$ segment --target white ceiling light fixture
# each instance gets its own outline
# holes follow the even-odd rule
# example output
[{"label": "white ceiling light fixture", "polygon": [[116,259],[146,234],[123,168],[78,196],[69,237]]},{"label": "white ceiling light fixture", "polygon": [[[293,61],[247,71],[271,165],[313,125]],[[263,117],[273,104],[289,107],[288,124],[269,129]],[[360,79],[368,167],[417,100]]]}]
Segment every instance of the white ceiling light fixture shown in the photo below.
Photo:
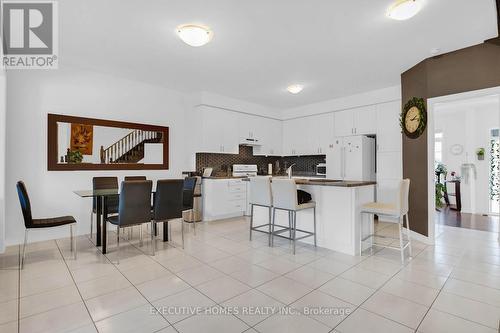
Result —
[{"label": "white ceiling light fixture", "polygon": [[177,33],[180,39],[187,44],[191,46],[196,47],[202,46],[208,43],[212,40],[213,36],[213,32],[207,27],[199,25],[193,24],[185,24],[177,27]]},{"label": "white ceiling light fixture", "polygon": [[398,0],[388,8],[387,15],[388,17],[395,20],[407,20],[418,14],[422,7],[422,0]]},{"label": "white ceiling light fixture", "polygon": [[297,94],[301,92],[303,90],[304,86],[300,84],[292,84],[287,87],[287,91],[291,93],[292,94]]}]

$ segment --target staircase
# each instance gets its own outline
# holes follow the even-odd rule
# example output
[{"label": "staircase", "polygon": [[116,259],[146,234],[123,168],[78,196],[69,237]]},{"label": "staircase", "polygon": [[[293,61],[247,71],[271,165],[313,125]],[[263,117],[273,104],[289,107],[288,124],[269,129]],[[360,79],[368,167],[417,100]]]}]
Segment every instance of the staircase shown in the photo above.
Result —
[{"label": "staircase", "polygon": [[146,143],[162,143],[163,141],[162,133],[154,131],[134,130],[107,148],[105,150],[102,145],[100,157],[102,164],[119,163],[137,163],[144,158],[144,149]]}]

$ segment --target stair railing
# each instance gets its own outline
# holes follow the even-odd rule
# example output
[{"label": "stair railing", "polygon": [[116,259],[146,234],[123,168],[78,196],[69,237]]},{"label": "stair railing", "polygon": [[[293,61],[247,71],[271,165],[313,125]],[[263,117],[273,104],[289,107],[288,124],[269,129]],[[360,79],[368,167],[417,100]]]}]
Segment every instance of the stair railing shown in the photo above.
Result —
[{"label": "stair railing", "polygon": [[161,138],[161,132],[151,131],[138,130],[134,130],[107,148],[105,149],[101,145],[100,159],[102,164],[114,163],[133,149],[142,143],[148,140],[156,140]]}]

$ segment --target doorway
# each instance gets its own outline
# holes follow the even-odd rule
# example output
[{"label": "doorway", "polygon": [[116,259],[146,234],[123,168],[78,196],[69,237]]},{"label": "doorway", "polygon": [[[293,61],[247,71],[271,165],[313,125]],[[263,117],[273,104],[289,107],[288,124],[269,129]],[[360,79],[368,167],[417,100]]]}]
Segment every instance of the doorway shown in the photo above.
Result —
[{"label": "doorway", "polygon": [[429,208],[429,230],[433,237],[440,225],[445,225],[486,231],[499,232],[500,152],[500,87],[428,99],[428,140]]}]

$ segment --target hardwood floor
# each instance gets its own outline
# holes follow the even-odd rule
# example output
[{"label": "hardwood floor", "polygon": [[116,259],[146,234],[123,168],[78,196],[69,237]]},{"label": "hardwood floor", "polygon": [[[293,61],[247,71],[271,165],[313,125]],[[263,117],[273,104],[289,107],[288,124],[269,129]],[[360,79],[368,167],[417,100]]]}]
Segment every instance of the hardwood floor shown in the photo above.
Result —
[{"label": "hardwood floor", "polygon": [[440,224],[449,226],[465,228],[486,231],[495,232],[499,232],[500,217],[496,216],[485,216],[478,214],[463,213],[451,210],[447,207],[435,212],[435,220],[436,224]]}]

